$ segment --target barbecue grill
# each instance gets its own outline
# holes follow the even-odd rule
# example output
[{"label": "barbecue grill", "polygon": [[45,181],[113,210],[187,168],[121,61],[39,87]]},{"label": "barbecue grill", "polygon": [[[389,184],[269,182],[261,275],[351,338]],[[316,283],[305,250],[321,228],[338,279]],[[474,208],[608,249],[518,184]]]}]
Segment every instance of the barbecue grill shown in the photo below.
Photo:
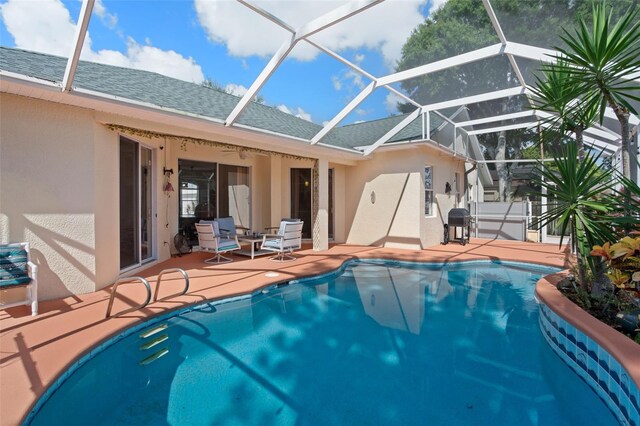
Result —
[{"label": "barbecue grill", "polygon": [[[450,241],[460,242],[463,246],[469,241],[471,230],[471,216],[469,210],[462,208],[454,208],[449,211],[448,218],[448,224],[445,225],[444,234],[444,244],[446,244]],[[457,227],[461,228],[461,234],[460,238],[457,238]],[[452,231],[454,235],[451,235]]]}]

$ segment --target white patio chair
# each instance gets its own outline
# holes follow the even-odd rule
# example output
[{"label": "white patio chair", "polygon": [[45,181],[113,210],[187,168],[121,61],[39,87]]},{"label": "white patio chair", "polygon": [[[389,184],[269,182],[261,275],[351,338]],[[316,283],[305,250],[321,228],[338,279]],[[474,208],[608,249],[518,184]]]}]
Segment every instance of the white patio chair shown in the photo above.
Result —
[{"label": "white patio chair", "polygon": [[198,235],[200,250],[215,253],[215,256],[205,260],[204,263],[216,264],[232,262],[234,260],[221,255],[225,253],[240,249],[240,245],[236,236],[222,236],[219,229],[217,221],[195,224]]},{"label": "white patio chair", "polygon": [[301,248],[303,222],[301,221],[294,222],[282,220],[277,234],[267,234],[263,236],[263,241],[261,246],[261,250],[266,250],[275,252],[277,255],[270,259],[279,261],[292,260],[297,259],[290,254],[295,250]]},{"label": "white patio chair", "polygon": [[31,305],[31,311],[33,316],[37,315],[38,311],[37,284],[37,266],[31,261],[30,256],[29,243],[17,243],[13,244],[0,244],[0,290],[4,290],[17,287],[26,287],[26,300],[1,305],[1,309],[21,305]]}]

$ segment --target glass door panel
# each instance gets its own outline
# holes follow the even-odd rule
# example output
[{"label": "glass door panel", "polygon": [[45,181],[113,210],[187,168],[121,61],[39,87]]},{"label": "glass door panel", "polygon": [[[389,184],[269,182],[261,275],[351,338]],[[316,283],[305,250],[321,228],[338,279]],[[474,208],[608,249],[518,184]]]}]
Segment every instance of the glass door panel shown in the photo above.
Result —
[{"label": "glass door panel", "polygon": [[120,197],[120,270],[141,264],[144,261],[154,257],[153,241],[154,229],[153,217],[154,213],[153,192],[153,150],[143,147],[138,143],[121,137],[120,142],[120,153],[119,157],[120,163],[119,177]]},{"label": "glass door panel", "polygon": [[141,235],[140,239],[141,261],[151,258],[153,256],[152,233],[153,229],[152,214],[153,205],[152,200],[152,150],[144,147],[140,147],[140,215]]},{"label": "glass door panel", "polygon": [[249,174],[249,168],[240,166],[224,165],[220,164],[219,169],[219,213],[220,217],[233,216],[236,226],[241,226],[251,228],[250,217],[250,197]]},{"label": "glass door panel", "polygon": [[201,220],[211,220],[217,218],[217,163],[212,163],[180,159],[178,163],[179,177],[179,230],[186,236],[190,243],[196,245],[198,242],[194,224]]},{"label": "glass door panel", "polygon": [[293,168],[291,171],[291,217],[300,219],[304,221],[302,236],[304,238],[311,238],[312,200],[312,188],[311,169]]},{"label": "glass door panel", "polygon": [[328,197],[328,205],[329,209],[328,214],[328,239],[335,239],[334,232],[334,169],[328,169],[328,188],[329,192]]},{"label": "glass door panel", "polygon": [[139,259],[138,206],[138,144],[125,139],[120,139],[120,198],[120,268],[123,269],[139,263]]}]

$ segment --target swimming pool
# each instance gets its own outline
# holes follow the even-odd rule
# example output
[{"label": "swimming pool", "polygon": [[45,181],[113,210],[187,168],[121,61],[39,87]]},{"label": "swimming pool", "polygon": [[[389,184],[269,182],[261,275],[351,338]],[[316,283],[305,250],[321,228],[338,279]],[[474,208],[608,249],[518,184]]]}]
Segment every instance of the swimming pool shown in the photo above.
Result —
[{"label": "swimming pool", "polygon": [[210,303],[143,327],[102,350],[98,350],[60,384],[30,420],[34,424],[169,424],[173,425],[226,424],[311,424],[401,424],[458,425],[503,424],[524,425],[617,424],[613,415],[591,389],[553,353],[540,334],[534,288],[537,279],[555,270],[510,263],[469,262],[444,265],[373,261],[350,262],[337,273],[300,282],[225,303]]}]

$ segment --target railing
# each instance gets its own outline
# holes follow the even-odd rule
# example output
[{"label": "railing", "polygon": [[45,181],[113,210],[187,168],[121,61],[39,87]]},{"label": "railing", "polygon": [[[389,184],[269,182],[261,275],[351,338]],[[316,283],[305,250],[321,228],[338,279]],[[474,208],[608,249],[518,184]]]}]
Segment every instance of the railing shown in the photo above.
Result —
[{"label": "railing", "polygon": [[149,284],[146,279],[141,277],[136,276],[134,277],[122,278],[116,281],[113,287],[108,306],[106,315],[105,319],[110,317],[115,295],[120,284],[132,282],[142,282],[146,288],[147,294],[145,302],[141,304],[122,311],[113,316],[117,317],[125,314],[131,312],[141,309],[147,306],[150,301],[151,297],[151,289]]},{"label": "railing", "polygon": [[[159,300],[161,301],[186,294],[189,289],[189,279],[187,273],[183,269],[177,268],[172,268],[170,269],[166,269],[161,271],[157,278],[156,289],[154,296],[154,302]],[[183,291],[163,297],[164,298],[158,299],[158,297],[162,276],[167,273],[173,273],[178,272],[182,274],[185,282],[185,286]]]}]

